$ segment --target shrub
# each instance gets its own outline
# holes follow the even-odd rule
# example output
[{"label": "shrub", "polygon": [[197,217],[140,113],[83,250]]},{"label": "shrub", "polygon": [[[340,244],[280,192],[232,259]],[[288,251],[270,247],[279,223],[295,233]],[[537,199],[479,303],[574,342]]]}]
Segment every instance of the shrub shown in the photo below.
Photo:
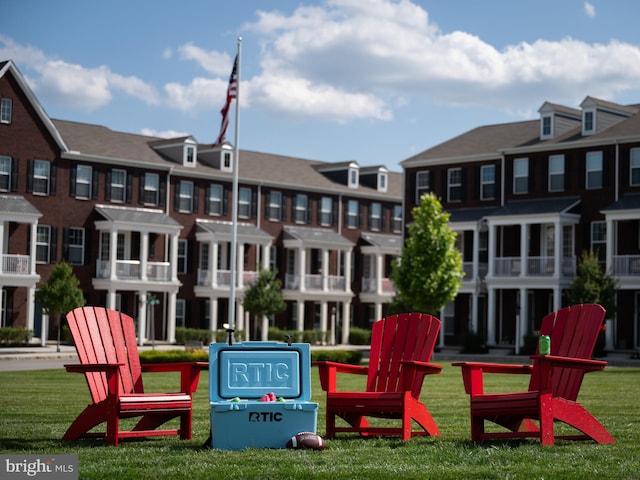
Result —
[{"label": "shrub", "polygon": [[32,330],[28,330],[24,328],[4,327],[0,329],[0,345],[8,346],[13,345],[23,345],[28,344],[33,334]]},{"label": "shrub", "polygon": [[534,355],[539,341],[539,336],[532,332],[528,332],[527,334],[523,336],[523,345],[520,350],[520,354],[525,355]]},{"label": "shrub", "polygon": [[214,336],[212,331],[205,329],[200,329],[180,327],[176,327],[176,343],[180,344],[184,344],[188,341],[199,341],[207,346],[211,341]]},{"label": "shrub", "polygon": [[183,350],[149,350],[140,352],[140,360],[142,364],[155,363],[189,362],[198,361],[202,361],[209,362],[209,355],[208,350],[195,350],[191,351]]},{"label": "shrub", "polygon": [[312,361],[330,361],[342,363],[347,363],[356,365],[360,364],[363,355],[361,351],[343,350],[319,350],[310,352]]},{"label": "shrub", "polygon": [[482,353],[486,353],[487,349],[482,336],[479,332],[469,331],[462,335],[462,347],[461,353],[476,354]]},{"label": "shrub", "polygon": [[351,327],[349,335],[349,343],[352,345],[370,345],[371,341],[371,330],[355,327]]}]

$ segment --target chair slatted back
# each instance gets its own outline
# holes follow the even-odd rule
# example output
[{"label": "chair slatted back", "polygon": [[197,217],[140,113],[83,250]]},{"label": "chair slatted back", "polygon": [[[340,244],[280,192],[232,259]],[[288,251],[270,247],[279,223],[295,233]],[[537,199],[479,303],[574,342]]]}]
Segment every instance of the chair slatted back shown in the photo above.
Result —
[{"label": "chair slatted back", "polygon": [[[428,314],[418,313],[405,313],[381,319],[373,324],[367,386],[367,391],[388,392],[396,392],[404,389],[402,372],[403,368],[401,362],[408,361],[418,361],[429,362],[434,349],[441,323],[439,319]],[[424,374],[417,374],[413,381],[412,392],[416,399],[419,395]]]},{"label": "chair slatted back", "polygon": [[[583,304],[564,308],[549,314],[542,321],[540,335],[548,335],[551,340],[551,355],[582,359],[591,359],[599,334],[604,328],[603,322],[606,312],[602,306],[597,304]],[[551,387],[553,395],[572,401],[576,401],[585,372],[581,369],[561,368],[554,368],[551,379]],[[537,365],[534,361],[534,370],[528,390],[538,390]]]},{"label": "chair slatted back", "polygon": [[[80,363],[86,365],[110,363],[122,363],[119,372],[119,377],[121,393],[143,393],[141,370],[135,334],[135,327],[133,319],[129,316],[120,312],[102,307],[87,306],[77,308],[68,313],[66,317],[74,340]],[[108,389],[105,372],[90,372],[85,374],[93,402],[98,403],[107,397]]]}]

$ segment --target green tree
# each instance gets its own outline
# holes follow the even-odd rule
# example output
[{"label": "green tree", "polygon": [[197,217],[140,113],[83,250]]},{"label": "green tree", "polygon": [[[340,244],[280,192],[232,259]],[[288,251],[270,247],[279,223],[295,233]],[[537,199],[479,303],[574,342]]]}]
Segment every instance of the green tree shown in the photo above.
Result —
[{"label": "green tree", "polygon": [[245,292],[243,302],[244,309],[255,316],[262,318],[282,312],[286,309],[286,304],[283,298],[282,291],[282,283],[277,277],[277,272],[269,270],[260,270],[257,279],[248,286]]},{"label": "green tree", "polygon": [[63,261],[54,266],[47,281],[41,283],[35,295],[35,299],[42,307],[44,313],[48,315],[50,319],[57,322],[57,351],[60,351],[61,314],[65,313],[79,306],[84,306],[85,302],[82,291],[79,287],[79,280],[75,276],[70,265]]},{"label": "green tree", "polygon": [[607,312],[607,318],[612,318],[615,314],[617,309],[616,302],[616,295],[617,285],[615,279],[606,273],[600,265],[597,255],[592,251],[584,251],[580,257],[576,275],[565,293],[565,297],[569,305],[584,303],[597,303],[603,306]]},{"label": "green tree", "polygon": [[412,210],[413,222],[408,225],[408,235],[400,256],[394,260],[392,267],[392,278],[396,291],[396,297],[391,308],[409,308],[426,313],[437,314],[446,303],[454,298],[462,283],[463,273],[461,255],[455,245],[456,233],[448,226],[449,214],[443,211],[440,202],[432,192],[422,195],[420,204]]}]

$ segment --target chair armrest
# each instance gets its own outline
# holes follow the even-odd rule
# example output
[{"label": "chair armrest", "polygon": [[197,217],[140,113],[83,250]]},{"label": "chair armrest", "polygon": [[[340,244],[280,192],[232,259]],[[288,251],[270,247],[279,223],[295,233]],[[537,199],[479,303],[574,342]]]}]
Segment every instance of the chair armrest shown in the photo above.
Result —
[{"label": "chair armrest", "polygon": [[200,372],[209,368],[209,362],[174,362],[172,363],[156,363],[142,364],[141,368],[143,372],[180,372],[181,376],[181,380],[180,383],[182,392],[191,394],[196,391],[199,383]]},{"label": "chair armrest", "polygon": [[456,362],[451,365],[462,367],[462,373],[465,392],[471,396],[484,394],[483,373],[506,374],[531,374],[532,370],[532,365],[497,364],[476,362]]},{"label": "chair armrest", "polygon": [[602,371],[608,363],[604,361],[557,356],[547,355],[535,355],[529,357],[538,362],[538,389],[541,391],[546,391],[551,383],[551,375],[554,368],[567,368],[580,369],[587,373],[594,371]]},{"label": "chair armrest", "polygon": [[411,367],[421,373],[428,374],[440,374],[443,368],[441,365],[435,364],[429,362],[415,361],[404,361],[400,363],[406,366]]},{"label": "chair armrest", "polygon": [[76,373],[81,373],[104,372],[108,373],[112,372],[116,372],[119,367],[124,366],[124,363],[106,363],[104,364],[65,364],[64,367],[67,372]]},{"label": "chair armrest", "polygon": [[311,365],[319,367],[319,372],[321,387],[323,391],[332,392],[336,391],[337,385],[337,373],[342,373],[366,375],[368,372],[368,367],[329,361],[314,361]]}]

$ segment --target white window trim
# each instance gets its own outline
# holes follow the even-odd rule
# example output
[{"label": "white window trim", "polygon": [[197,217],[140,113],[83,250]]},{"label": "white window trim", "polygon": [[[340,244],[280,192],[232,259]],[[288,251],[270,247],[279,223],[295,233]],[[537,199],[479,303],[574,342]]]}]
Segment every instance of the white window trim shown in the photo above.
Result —
[{"label": "white window trim", "polygon": [[[430,192],[430,170],[420,171],[416,173],[416,204],[420,205],[420,199],[423,194]],[[426,185],[422,184],[424,183],[419,180],[424,177],[426,177]]]},{"label": "white window trim", "polygon": [[348,187],[351,188],[357,188],[359,184],[359,171],[358,169],[353,167],[349,167],[348,172]]},{"label": "white window trim", "polygon": [[[222,185],[218,184],[211,184],[209,191],[209,196],[208,200],[209,204],[209,215],[216,216],[221,216],[223,212],[223,201],[224,189]],[[215,191],[219,192],[219,195],[214,195]],[[216,206],[216,208],[212,207]]]},{"label": "white window trim", "polygon": [[[529,157],[520,157],[514,159],[513,164],[513,194],[515,195],[524,194],[528,194],[529,164]],[[518,176],[516,173],[516,162],[521,161],[526,163],[526,174]],[[527,188],[523,191],[519,191],[517,188],[517,180],[524,178],[527,180]]]},{"label": "white window trim", "polygon": [[[591,135],[597,132],[597,127],[596,122],[597,117],[595,108],[591,108],[583,110],[582,119],[582,135]],[[591,114],[592,118],[592,124],[590,129],[586,128],[587,124],[586,119],[588,114]]]},{"label": "white window trim", "polygon": [[[8,98],[2,98],[0,102],[0,123],[5,124],[12,124],[12,114],[13,110],[12,105],[12,99]],[[5,118],[5,110],[8,110],[8,118]],[[5,109],[5,105],[9,106]]]},{"label": "white window trim", "polygon": [[[600,171],[602,178],[604,175],[604,157],[602,151],[593,151],[585,153],[585,189],[590,190],[600,189],[604,187],[604,179],[603,177],[600,185],[596,186],[589,186],[589,173]],[[590,155],[594,154],[599,154],[600,164],[599,170],[591,170],[589,167],[589,161]]]},{"label": "white window trim", "polygon": [[6,173],[7,183],[7,188],[5,189],[0,188],[0,191],[7,192],[11,191],[12,178],[12,173],[13,161],[12,157],[3,155],[0,155],[0,160],[7,161],[8,165],[8,169]]},{"label": "white window trim", "polygon": [[385,173],[379,173],[378,176],[378,191],[383,192],[387,192],[388,186],[388,175]]},{"label": "white window trim", "polygon": [[[496,184],[496,169],[495,165],[481,165],[480,180],[480,194],[481,200],[494,200],[496,196],[495,188]],[[484,191],[484,185],[494,185],[494,192],[493,196],[489,197],[485,196]],[[491,182],[484,180],[484,171],[492,168],[494,177]]]},{"label": "white window trim", "polygon": [[[633,148],[630,150],[629,161],[629,182],[630,186],[640,186],[640,181],[636,182],[633,181],[633,171],[636,170],[640,172],[640,148]],[[633,165],[634,153],[636,154],[636,159],[639,163],[635,166]],[[640,177],[640,173],[638,176]]]},{"label": "white window trim", "polygon": [[[151,172],[146,172],[144,176],[143,196],[142,203],[145,205],[150,205],[157,206],[159,202],[159,198],[160,178],[159,174]],[[155,198],[155,202],[147,202],[146,196],[148,192],[150,193],[152,192]],[[152,185],[147,181],[154,177],[157,181],[157,185]],[[152,186],[154,188],[149,188]]]},{"label": "white window trim", "polygon": [[[540,127],[540,140],[544,140],[553,138],[554,124],[554,116],[551,114],[541,116]],[[549,121],[549,132],[545,134],[544,127],[544,123],[547,118]]]},{"label": "white window trim", "polygon": [[[178,206],[180,212],[187,212],[189,213],[193,211],[194,184],[193,182],[189,181],[182,180],[179,184],[179,202]],[[191,185],[191,189],[188,194],[184,193],[183,186],[188,186],[186,185]],[[183,200],[188,200],[189,203],[188,208],[183,208],[182,203],[183,205]]]},{"label": "white window trim", "polygon": [[[550,155],[548,159],[548,192],[560,192],[564,191],[565,169],[565,155]],[[562,187],[557,189],[552,188],[552,175],[553,177],[562,175]],[[562,160],[562,169],[561,173],[559,172],[552,172],[551,168],[553,160]]]},{"label": "white window trim", "polygon": [[[447,170],[447,199],[449,203],[460,203],[462,200],[462,168],[458,167],[454,167]],[[452,179],[453,174],[459,173],[459,181],[455,182]],[[453,190],[459,192],[459,198],[453,199],[452,194]]]},{"label": "white window trim", "polygon": [[81,232],[82,239],[82,243],[78,245],[69,243],[68,246],[69,250],[72,248],[80,250],[80,263],[72,262],[69,255],[66,256],[69,258],[69,263],[73,265],[83,265],[84,263],[85,254],[86,234],[85,229],[81,227],[69,227],[69,238],[70,238],[72,230]]}]

